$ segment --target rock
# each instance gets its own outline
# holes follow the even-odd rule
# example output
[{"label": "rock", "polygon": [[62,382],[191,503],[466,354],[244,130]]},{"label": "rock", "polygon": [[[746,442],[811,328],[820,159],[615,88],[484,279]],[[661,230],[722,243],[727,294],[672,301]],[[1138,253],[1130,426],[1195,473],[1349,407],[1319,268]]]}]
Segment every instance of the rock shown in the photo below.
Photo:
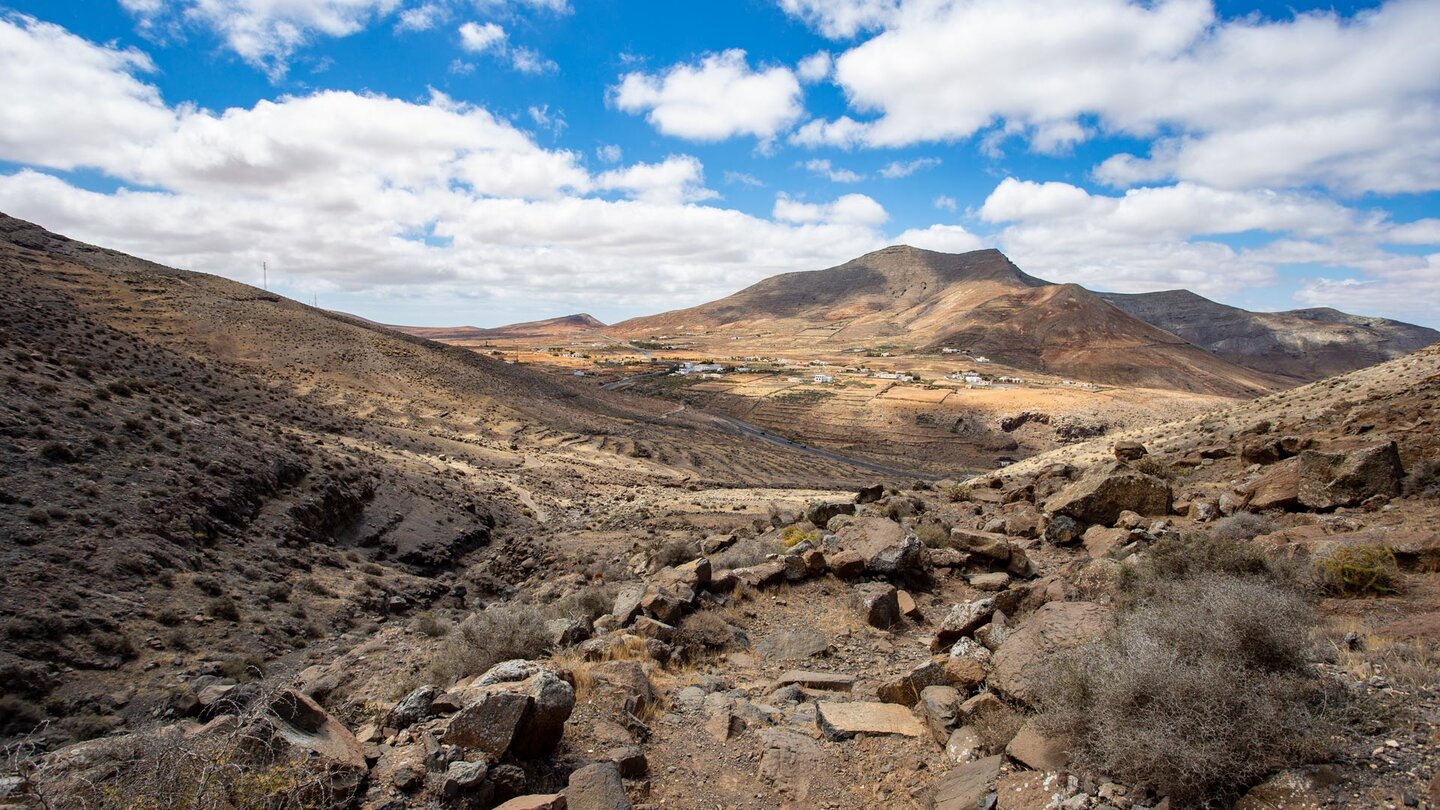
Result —
[{"label": "rock", "polygon": [[897,591],[897,605],[902,616],[918,621],[922,618],[921,612],[914,598],[908,591],[902,589]]},{"label": "rock", "polygon": [[1050,602],[1037,609],[1021,627],[1012,634],[994,657],[994,666],[989,679],[991,686],[1012,697],[1033,705],[1040,696],[1037,672],[1057,651],[1075,647],[1094,639],[1107,630],[1111,623],[1112,611],[1108,607],[1088,602]]},{"label": "rock", "polygon": [[982,743],[979,734],[973,726],[963,726],[953,731],[945,744],[945,753],[953,761],[961,763],[979,759],[982,747]]},{"label": "rock", "polygon": [[310,768],[321,774],[334,806],[344,806],[362,783],[369,769],[363,747],[349,730],[306,695],[295,690],[285,689],[276,694],[268,703],[266,716],[243,732],[250,740],[264,740],[277,755],[291,759],[308,761]]},{"label": "rock", "polygon": [[1271,467],[1258,478],[1245,487],[1243,493],[1243,502],[1246,507],[1254,511],[1265,511],[1273,509],[1293,510],[1299,507],[1299,459],[1288,459]]},{"label": "rock", "polygon": [[1034,719],[1026,721],[1006,748],[1006,752],[1010,757],[1032,769],[1042,771],[1061,771],[1069,766],[1068,742],[1047,736],[1040,731]]},{"label": "rock", "polygon": [[711,555],[716,554],[727,549],[736,543],[738,539],[734,533],[720,534],[710,535],[703,539],[700,544],[700,549],[704,554]]},{"label": "rock", "polygon": [[478,805],[488,804],[495,788],[487,777],[488,764],[484,759],[472,762],[458,761],[450,763],[446,771],[441,789],[442,798],[453,800],[462,797]]},{"label": "rock", "polygon": [[492,810],[567,810],[566,798],[564,794],[533,794],[513,798],[497,806]]},{"label": "rock", "polygon": [[704,725],[706,732],[718,742],[726,742],[733,737],[743,733],[745,726],[744,720],[736,715],[728,708],[721,708],[710,712]]},{"label": "rock", "polygon": [[713,572],[713,568],[710,560],[704,557],[699,558],[660,572],[658,579],[667,584],[684,584],[693,589],[703,588],[710,583]]},{"label": "rock", "polygon": [[866,558],[866,570],[877,575],[889,577],[904,576],[920,568],[923,557],[923,546],[917,537],[908,534],[899,544],[887,547]]},{"label": "rock", "polygon": [[860,504],[865,504],[877,502],[884,496],[884,484],[875,484],[871,486],[862,488],[857,493],[855,499],[855,503]]},{"label": "rock", "polygon": [[412,691],[393,707],[383,722],[383,726],[400,730],[405,729],[428,716],[432,704],[441,691],[433,685],[423,685]]},{"label": "rock", "polygon": [[832,518],[841,515],[854,515],[856,511],[856,502],[817,502],[809,506],[805,514],[805,519],[817,527],[825,527]]},{"label": "rock", "polygon": [[511,747],[511,754],[523,759],[537,758],[549,755],[559,743],[563,735],[565,724],[573,711],[575,700],[573,686],[547,670],[533,676],[520,684],[530,701],[529,709]]},{"label": "rock", "polygon": [[957,766],[944,776],[936,787],[931,806],[935,810],[978,810],[981,800],[988,794],[990,785],[999,777],[1002,756],[996,755]]},{"label": "rock", "polygon": [[981,557],[1003,564],[1009,561],[1013,545],[1007,536],[1002,534],[955,528],[951,530],[951,541],[959,548]]},{"label": "rock", "polygon": [[[837,542],[842,549],[857,552],[864,561],[865,570],[873,574],[890,577],[906,573],[919,566],[923,545],[912,535],[908,535],[904,526],[886,518],[862,515],[836,531]],[[832,558],[831,563],[832,570],[836,569],[837,562]]]},{"label": "rock", "polygon": [[807,549],[799,552],[785,554],[778,559],[784,566],[784,579],[788,582],[798,582],[809,576],[809,569],[802,554],[813,549]]},{"label": "rock", "polygon": [[786,792],[796,801],[804,802],[811,790],[816,777],[829,772],[833,764],[825,751],[815,740],[795,732],[778,729],[762,729],[759,734],[763,749],[758,768],[760,777]]},{"label": "rock", "polygon": [[829,651],[829,645],[824,635],[812,630],[782,630],[773,633],[760,640],[755,646],[755,652],[763,658],[770,661],[800,660],[811,657],[827,655]]},{"label": "rock", "polygon": [[633,623],[631,629],[635,636],[648,639],[656,639],[661,641],[668,642],[673,639],[675,632],[674,626],[646,616],[639,616]]},{"label": "rock", "polygon": [[942,622],[937,632],[935,642],[932,648],[937,651],[948,647],[958,640],[971,635],[980,627],[989,622],[995,610],[995,602],[993,598],[987,597],[954,606]]},{"label": "rock", "polygon": [[988,674],[983,664],[973,658],[952,656],[947,659],[943,667],[949,684],[968,694],[981,685],[985,680]]},{"label": "rock", "polygon": [[947,681],[944,668],[933,660],[928,660],[920,664],[907,673],[881,684],[877,690],[877,696],[881,702],[912,706],[919,700],[922,690],[929,686],[945,685]]},{"label": "rock", "polygon": [[641,611],[641,601],[645,595],[645,586],[641,584],[629,584],[622,587],[617,594],[611,613],[618,625],[622,627],[629,624]]},{"label": "rock", "polygon": [[590,670],[593,681],[592,698],[602,706],[607,702],[614,704],[610,710],[619,712],[628,706],[631,713],[643,713],[658,702],[659,697],[643,665],[633,660],[605,662],[592,666]]},{"label": "rock", "polygon": [[466,689],[474,689],[499,683],[516,682],[522,681],[541,671],[544,667],[539,662],[525,659],[511,659],[495,664],[472,682]]},{"label": "rock", "polygon": [[1043,517],[1035,507],[1029,503],[1025,503],[1005,513],[1003,520],[1003,532],[1009,536],[1029,539],[1038,538],[1043,528]]},{"label": "rock", "polygon": [[491,767],[488,773],[488,777],[494,787],[494,801],[503,801],[526,793],[528,789],[528,778],[525,770],[514,764],[508,763],[503,763]]},{"label": "rock", "polygon": [[856,679],[853,675],[797,670],[791,670],[780,675],[772,685],[772,690],[781,688],[793,684],[810,689],[847,692],[851,691]]},{"label": "rock", "polygon": [[888,629],[901,620],[896,589],[890,584],[879,582],[867,582],[854,586],[853,597],[861,615],[868,624],[879,629]]},{"label": "rock", "polygon": [[837,740],[848,739],[858,733],[915,737],[922,737],[928,734],[927,729],[908,708],[894,704],[873,702],[859,702],[839,703],[822,701],[816,704],[816,716],[817,726],[828,739]]},{"label": "rock", "polygon": [[1075,519],[1066,515],[1054,515],[1046,523],[1043,535],[1046,542],[1060,546],[1071,545],[1083,536],[1084,527]]},{"label": "rock", "polygon": [[557,618],[546,622],[546,631],[552,645],[558,648],[570,647],[589,639],[591,635],[591,630],[584,622],[571,618]]},{"label": "rock", "polygon": [[492,760],[498,760],[509,748],[529,706],[529,698],[519,694],[501,692],[483,695],[467,705],[451,718],[442,737],[443,742],[482,752]]},{"label": "rock", "polygon": [[1097,525],[1086,530],[1082,538],[1082,542],[1087,554],[1093,558],[1105,557],[1113,550],[1123,546],[1130,541],[1130,532],[1123,528],[1109,528]]},{"label": "rock", "polygon": [[1002,572],[992,572],[972,575],[969,579],[969,584],[978,590],[985,591],[1000,591],[1008,587],[1010,580],[1009,574]]},{"label": "rock", "polygon": [[645,589],[641,601],[641,608],[646,615],[660,622],[673,626],[683,617],[688,607],[687,603],[680,598],[668,588],[650,583]]},{"label": "rock", "polygon": [[1326,452],[1306,450],[1299,454],[1298,479],[1298,497],[1301,504],[1312,509],[1325,510],[1341,507],[1355,507],[1375,495],[1393,497],[1399,494],[1404,474],[1395,441],[1386,441],[1343,452]]},{"label": "rock", "polygon": [[821,551],[817,549],[811,549],[802,553],[800,556],[805,566],[805,574],[809,577],[816,577],[823,576],[829,569],[825,554]]},{"label": "rock", "polygon": [[588,765],[576,770],[570,775],[565,795],[567,810],[629,810],[632,806],[626,794],[620,771],[614,763],[602,762]]},{"label": "rock", "polygon": [[829,556],[829,564],[831,572],[837,577],[843,579],[851,579],[862,575],[865,570],[865,560],[858,552],[850,550],[843,550]]},{"label": "rock", "polygon": [[1122,462],[1136,461],[1148,455],[1148,450],[1142,443],[1131,440],[1116,441],[1112,449],[1114,456]]},{"label": "rock", "polygon": [[607,752],[606,759],[615,763],[623,778],[630,779],[643,777],[648,771],[648,761],[642,749],[636,746],[620,746]]},{"label": "rock", "polygon": [[786,568],[783,562],[774,560],[748,567],[733,569],[730,573],[738,582],[755,589],[759,589],[776,585],[784,579]]},{"label": "rock", "polygon": [[1096,464],[1077,481],[1067,486],[1045,501],[1045,511],[1051,514],[1068,516],[1084,524],[1113,525],[1121,512],[1127,509],[1144,515],[1161,516],[1170,513],[1172,494],[1170,486],[1167,482],[1139,471],[1122,462]]},{"label": "rock", "polygon": [[1143,527],[1146,521],[1145,517],[1133,511],[1127,509],[1121,512],[1115,522],[1115,527],[1121,529],[1128,531]]},{"label": "rock", "polygon": [[938,744],[945,745],[959,719],[959,707],[963,701],[959,690],[949,686],[932,685],[923,688],[918,701],[918,711]]}]

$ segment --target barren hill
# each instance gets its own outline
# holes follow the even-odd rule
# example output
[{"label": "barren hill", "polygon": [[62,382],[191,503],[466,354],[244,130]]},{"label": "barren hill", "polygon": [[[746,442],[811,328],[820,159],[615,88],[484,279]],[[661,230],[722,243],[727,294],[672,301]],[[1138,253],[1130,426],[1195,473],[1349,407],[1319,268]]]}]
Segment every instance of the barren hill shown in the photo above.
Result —
[{"label": "barren hill", "polygon": [[[418,610],[440,599],[488,598],[539,574],[557,539],[589,531],[592,562],[611,564],[607,543],[657,542],[713,512],[764,511],[773,495],[754,488],[827,486],[868,477],[832,454],[818,465],[812,453],[768,443],[663,403],[593,389],[310,307],[219,277],[172,269],[66,238],[0,214],[0,350],[7,376],[0,402],[0,551],[0,615],[6,639],[0,654],[0,737],[32,729],[48,716],[92,718],[48,727],[47,735],[85,736],[164,710],[169,680],[176,672],[230,668],[239,673],[344,633],[358,621]],[[675,500],[674,493],[702,485],[728,491],[723,503]]]},{"label": "barren hill", "polygon": [[1397,358],[1440,341],[1440,331],[1387,319],[1351,315],[1328,308],[1305,309],[1283,312],[1254,312],[1221,304],[1185,290],[1137,294],[1103,293],[1099,296],[1136,317],[1190,341],[1237,365],[1308,382]]},{"label": "barren hill", "polygon": [[389,326],[391,328],[409,335],[448,342],[514,338],[525,338],[539,336],[559,336],[582,333],[606,327],[603,322],[586,313],[571,315],[535,321],[510,324],[493,328],[483,328],[470,326],[448,327]]},{"label": "barren hill", "polygon": [[1281,387],[1282,381],[1264,373],[1237,366],[1122,311],[1091,292],[1074,285],[1054,285],[1027,275],[995,249],[953,255],[894,245],[830,269],[774,276],[724,299],[695,307],[615,324],[613,332],[635,336],[697,332],[745,333],[793,339],[798,343],[860,346],[890,342],[916,347],[961,349],[1013,367],[1111,384],[1160,387],[1233,396],[1251,396]]}]

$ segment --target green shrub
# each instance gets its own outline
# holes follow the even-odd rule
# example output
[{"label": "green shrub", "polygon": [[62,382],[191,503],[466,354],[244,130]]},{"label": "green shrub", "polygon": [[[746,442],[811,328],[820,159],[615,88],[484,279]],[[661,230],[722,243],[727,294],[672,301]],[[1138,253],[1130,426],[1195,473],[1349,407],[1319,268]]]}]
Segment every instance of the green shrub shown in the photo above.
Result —
[{"label": "green shrub", "polygon": [[785,527],[781,535],[781,544],[786,550],[808,541],[813,544],[819,541],[823,535],[816,529],[807,529],[797,524]]},{"label": "green shrub", "polygon": [[950,546],[950,534],[942,525],[932,522],[924,522],[915,526],[914,531],[917,538],[926,546],[930,548],[945,548]]},{"label": "green shrub", "polygon": [[1321,590],[1329,595],[1343,597],[1363,597],[1392,595],[1398,593],[1400,588],[1400,577],[1394,553],[1389,547],[1374,545],[1340,546],[1313,562],[1316,581]]}]

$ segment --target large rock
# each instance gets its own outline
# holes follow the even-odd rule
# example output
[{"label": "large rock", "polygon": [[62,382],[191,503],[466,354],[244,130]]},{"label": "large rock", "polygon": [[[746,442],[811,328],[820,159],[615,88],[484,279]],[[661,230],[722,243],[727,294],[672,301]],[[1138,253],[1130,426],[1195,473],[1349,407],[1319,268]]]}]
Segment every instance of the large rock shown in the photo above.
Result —
[{"label": "large rock", "polygon": [[779,689],[792,684],[811,689],[850,692],[856,680],[855,676],[835,673],[816,672],[801,670],[790,670],[780,675],[773,684],[773,689]]},{"label": "large rock", "polygon": [[363,747],[351,732],[310,698],[299,691],[285,689],[269,700],[265,716],[242,733],[248,740],[265,740],[268,748],[279,756],[293,761],[306,763],[306,767],[320,775],[316,784],[323,783],[328,799],[322,806],[345,806],[359,788],[366,776],[368,768]]},{"label": "large rock", "polygon": [[804,802],[811,792],[815,779],[834,767],[829,755],[814,739],[795,732],[778,729],[761,729],[759,735],[763,749],[758,768],[761,777],[787,793],[795,801]]},{"label": "large rock", "polygon": [[632,806],[628,798],[619,769],[613,762],[600,762],[588,765],[577,770],[570,775],[566,792],[567,810],[629,810]]},{"label": "large rock", "polygon": [[836,534],[840,548],[858,553],[864,561],[866,571],[883,576],[893,576],[906,573],[919,566],[923,547],[917,539],[907,533],[906,527],[886,518],[866,516],[855,519],[840,529]]},{"label": "large rock", "polygon": [[928,731],[910,709],[895,704],[872,702],[856,702],[840,703],[823,701],[816,704],[817,725],[827,738],[834,740],[847,739],[858,733],[915,737],[927,736]]},{"label": "large rock", "polygon": [[858,552],[851,550],[842,550],[830,556],[829,561],[829,567],[836,577],[843,579],[852,579],[863,574],[865,570],[865,561],[863,556]]},{"label": "large rock", "polygon": [[853,592],[853,598],[861,615],[868,624],[879,629],[888,629],[900,621],[900,613],[896,588],[884,582],[867,582],[856,585]]},{"label": "large rock", "polygon": [[566,810],[566,799],[565,794],[533,794],[515,797],[497,806],[492,810]]},{"label": "large rock", "polygon": [[1308,449],[1299,455],[1298,480],[1298,496],[1300,503],[1312,509],[1327,509],[1358,506],[1367,499],[1377,495],[1392,496],[1399,495],[1403,473],[1396,443],[1391,440],[1343,452],[1324,452]]},{"label": "large rock", "polygon": [[944,685],[948,683],[944,667],[932,660],[928,660],[916,666],[909,672],[881,684],[877,689],[877,696],[883,702],[907,706],[913,706],[919,701],[921,693],[926,687]]},{"label": "large rock", "polygon": [[1144,473],[1122,462],[1098,463],[1077,481],[1067,486],[1045,501],[1045,511],[1051,514],[1068,516],[1084,524],[1096,524],[1113,525],[1122,511],[1129,510],[1145,515],[1162,516],[1170,512],[1172,501],[1171,487],[1167,482]]},{"label": "large rock", "polygon": [[1243,497],[1244,506],[1253,511],[1265,511],[1274,509],[1293,510],[1299,507],[1299,459],[1288,459],[1269,468],[1259,477],[1244,488]]},{"label": "large rock", "polygon": [[976,810],[989,791],[991,785],[999,775],[1003,757],[997,755],[963,764],[951,770],[936,787],[931,806],[936,810]]},{"label": "large rock", "polygon": [[1033,704],[1040,698],[1037,674],[1057,651],[1082,645],[1101,635],[1111,625],[1112,613],[1110,607],[1088,602],[1049,602],[1036,610],[1022,627],[1012,633],[993,658],[994,664],[989,680],[991,686],[1016,699]]},{"label": "large rock", "polygon": [[824,528],[832,518],[841,515],[854,515],[856,511],[856,502],[815,502],[808,507],[805,514],[805,519],[815,526]]},{"label": "large rock", "polygon": [[970,636],[983,625],[989,623],[996,609],[996,604],[993,598],[987,597],[954,606],[942,622],[938,629],[933,649],[938,650],[948,647],[959,639]]},{"label": "large rock", "polygon": [[641,584],[630,584],[622,587],[618,592],[611,612],[619,626],[625,626],[639,614],[641,609],[641,601],[645,594],[645,586]]},{"label": "large rock", "polygon": [[432,704],[442,690],[432,685],[422,685],[404,697],[389,713],[383,724],[386,727],[402,730],[427,717]]},{"label": "large rock", "polygon": [[959,719],[959,707],[963,701],[959,691],[951,686],[927,686],[922,690],[918,703],[918,709],[936,742],[942,746],[946,744]]},{"label": "large rock", "polygon": [[1008,563],[1014,546],[1007,535],[961,528],[952,528],[950,534],[952,542],[956,547],[969,552],[973,555],[978,556],[1002,565]]},{"label": "large rock", "polygon": [[550,671],[541,670],[520,681],[506,681],[465,690],[466,705],[451,718],[443,736],[444,742],[482,751],[493,760],[498,759],[507,751],[522,759],[543,757],[552,752],[563,736],[564,726],[574,708],[575,698],[573,687]]},{"label": "large rock", "polygon": [[772,560],[752,566],[734,569],[729,572],[738,582],[755,589],[763,588],[777,585],[784,580],[786,569],[785,563],[777,560]]},{"label": "large rock", "polygon": [[498,759],[509,749],[528,707],[529,699],[523,695],[502,692],[485,694],[473,700],[451,718],[442,737],[442,742],[484,752],[491,759]]},{"label": "large rock", "polygon": [[772,661],[801,660],[810,657],[827,655],[829,651],[829,644],[824,635],[812,630],[779,630],[760,640],[755,646],[755,652],[765,659]]},{"label": "large rock", "polygon": [[1298,769],[1279,772],[1249,791],[1235,803],[1234,810],[1317,810],[1330,804],[1329,791],[1322,786],[1312,773]]},{"label": "large rock", "polygon": [[1067,741],[1046,735],[1039,728],[1034,719],[1026,721],[1006,748],[1006,753],[1015,760],[1033,769],[1043,771],[1059,771],[1067,768],[1070,760]]}]

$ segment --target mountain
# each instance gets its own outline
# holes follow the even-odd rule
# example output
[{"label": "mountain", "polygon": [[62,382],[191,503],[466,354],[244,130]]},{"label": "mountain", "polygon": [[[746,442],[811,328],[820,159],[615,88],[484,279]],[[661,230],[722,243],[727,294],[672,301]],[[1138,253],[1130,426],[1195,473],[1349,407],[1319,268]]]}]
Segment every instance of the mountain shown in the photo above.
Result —
[{"label": "mountain", "polygon": [[1327,308],[1307,309],[1273,313],[1253,312],[1215,302],[1184,289],[1142,294],[1099,293],[1100,297],[1136,317],[1179,336],[1235,364],[1305,383],[1394,359],[1440,341],[1440,331],[1382,318],[1355,316]]},{"label": "mountain", "polygon": [[508,339],[577,334],[605,328],[606,324],[586,313],[581,313],[555,318],[511,324],[493,328],[482,328],[470,326],[450,327],[431,327],[391,326],[389,327],[409,335],[447,342],[481,341],[492,339]]},{"label": "mountain", "polygon": [[[601,572],[628,559],[634,537],[657,543],[698,534],[712,512],[732,521],[785,495],[752,487],[824,487],[865,482],[871,475],[836,455],[782,446],[666,403],[611,392],[317,309],[220,277],[174,269],[69,239],[0,213],[0,349],[7,381],[0,393],[0,586],[0,739],[67,717],[92,719],[46,725],[45,739],[88,736],[169,711],[170,683],[198,666],[239,676],[291,655],[301,667],[320,644],[372,619],[495,597],[548,572],[540,564]],[[689,490],[723,487],[706,510]]]},{"label": "mountain", "polygon": [[1057,285],[1029,276],[996,249],[949,255],[903,245],[881,249],[831,269],[777,275],[716,302],[615,324],[610,331],[636,337],[679,332],[758,333],[795,340],[806,345],[857,346],[892,343],[919,349],[958,348],[1018,368],[1116,385],[1159,387],[1239,397],[1252,396],[1279,388],[1284,383],[1270,374],[1236,365],[1129,314],[1086,289],[1073,285]]}]

